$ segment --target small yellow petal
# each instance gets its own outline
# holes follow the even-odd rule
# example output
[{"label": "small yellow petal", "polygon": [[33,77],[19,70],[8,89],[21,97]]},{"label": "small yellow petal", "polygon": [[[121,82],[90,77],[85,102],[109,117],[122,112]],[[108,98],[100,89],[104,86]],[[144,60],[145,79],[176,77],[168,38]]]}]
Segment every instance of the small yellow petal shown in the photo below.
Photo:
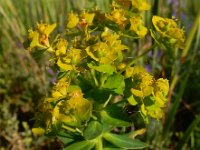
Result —
[{"label": "small yellow petal", "polygon": [[72,28],[76,27],[79,22],[79,19],[77,15],[73,13],[70,13],[67,19],[67,28]]},{"label": "small yellow petal", "polygon": [[34,135],[42,135],[46,132],[45,131],[43,128],[39,127],[40,128],[32,128],[32,131]]},{"label": "small yellow petal", "polygon": [[138,90],[132,88],[131,90],[132,94],[138,97],[143,98],[143,94],[142,91]]}]

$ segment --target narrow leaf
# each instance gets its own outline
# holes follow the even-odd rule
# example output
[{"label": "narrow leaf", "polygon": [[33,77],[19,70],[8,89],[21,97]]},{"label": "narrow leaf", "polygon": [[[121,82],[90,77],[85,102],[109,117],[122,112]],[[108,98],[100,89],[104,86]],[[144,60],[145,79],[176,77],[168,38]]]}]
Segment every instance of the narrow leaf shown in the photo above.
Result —
[{"label": "narrow leaf", "polygon": [[121,147],[119,148],[130,149],[142,149],[146,147],[147,146],[146,143],[142,142],[141,141],[136,139],[132,139],[125,135],[118,135],[110,133],[105,133],[103,136],[105,139],[116,146]]}]

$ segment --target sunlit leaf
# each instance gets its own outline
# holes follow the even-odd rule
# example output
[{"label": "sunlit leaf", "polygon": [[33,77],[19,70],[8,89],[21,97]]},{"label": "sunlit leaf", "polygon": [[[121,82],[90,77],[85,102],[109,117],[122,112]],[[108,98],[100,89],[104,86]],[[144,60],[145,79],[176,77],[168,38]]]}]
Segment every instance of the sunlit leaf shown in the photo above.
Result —
[{"label": "sunlit leaf", "polygon": [[107,80],[103,86],[103,88],[108,89],[118,94],[123,94],[123,93],[125,86],[124,77],[120,74],[114,74],[110,76],[109,76]]},{"label": "sunlit leaf", "polygon": [[97,66],[94,65],[90,63],[88,65],[91,69],[95,69],[97,71],[104,73],[112,74],[114,72],[114,68],[110,65],[105,64],[101,64]]}]

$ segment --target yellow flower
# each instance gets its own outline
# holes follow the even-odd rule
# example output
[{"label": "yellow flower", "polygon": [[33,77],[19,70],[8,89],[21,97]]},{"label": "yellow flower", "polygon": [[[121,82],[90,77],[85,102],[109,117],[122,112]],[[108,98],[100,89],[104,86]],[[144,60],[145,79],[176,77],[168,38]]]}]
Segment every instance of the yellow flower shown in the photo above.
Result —
[{"label": "yellow flower", "polygon": [[68,78],[64,77],[65,78],[61,78],[56,84],[53,88],[52,93],[52,97],[58,99],[64,97],[68,96],[67,95],[67,93],[70,82]]},{"label": "yellow flower", "polygon": [[91,116],[92,110],[92,103],[88,100],[84,98],[83,99],[83,95],[81,91],[80,90],[76,90],[71,93],[72,96],[67,102],[69,106],[67,107],[72,108],[73,108],[74,112],[74,116],[76,116],[77,120],[83,121],[87,121]]},{"label": "yellow flower", "polygon": [[56,44],[56,48],[55,53],[57,57],[60,56],[66,55],[68,42],[64,39],[59,39],[58,43]]},{"label": "yellow flower", "polygon": [[28,40],[30,40],[31,41],[29,45],[28,50],[30,50],[34,48],[35,47],[40,46],[39,39],[39,33],[36,31],[30,30],[27,32],[29,32],[28,36]]},{"label": "yellow flower", "polygon": [[164,107],[167,101],[167,98],[166,97],[168,93],[169,89],[169,83],[167,79],[159,78],[161,79],[156,80],[156,81],[154,85],[154,94],[156,102],[161,106],[159,107]]},{"label": "yellow flower", "polygon": [[110,13],[112,14],[106,14],[106,17],[112,21],[119,25],[119,27],[124,28],[127,23],[127,18],[125,17],[125,13],[123,9],[115,9]]},{"label": "yellow flower", "polygon": [[56,25],[57,24],[48,25],[50,24],[46,24],[40,23],[42,24],[37,24],[37,30],[40,36],[39,37],[39,43],[48,47],[49,47],[49,39],[48,38],[51,32],[55,29]]},{"label": "yellow flower", "polygon": [[131,91],[133,95],[138,97],[143,98],[152,94],[153,90],[153,86],[154,80],[153,76],[150,75],[144,68],[139,66],[134,66],[136,67],[131,67],[127,68],[125,75],[126,78],[130,78],[130,77],[132,78],[133,86],[131,89]]},{"label": "yellow flower", "polygon": [[37,128],[32,128],[32,131],[34,135],[42,135],[46,132],[45,131],[43,128],[39,127]]},{"label": "yellow flower", "polygon": [[178,27],[175,21],[171,19],[165,18],[163,18],[159,16],[153,16],[152,20],[153,24],[157,31],[161,32],[162,33],[166,32],[167,31],[171,28],[176,28]]},{"label": "yellow flower", "polygon": [[163,109],[162,109],[158,106],[155,104],[150,105],[152,106],[145,106],[147,113],[150,117],[157,119],[161,119],[163,117],[164,113]]},{"label": "yellow flower", "polygon": [[176,46],[182,49],[185,47],[184,41],[185,43],[185,38],[184,31],[182,29],[178,28],[178,26],[176,22],[172,19],[164,18],[157,16],[153,16],[152,21],[155,28],[163,37],[166,37],[170,39],[171,44],[176,44]]},{"label": "yellow flower", "polygon": [[[130,104],[134,105],[138,104],[140,107],[142,116],[143,116],[146,121],[148,121],[147,117],[148,115],[153,118],[159,119],[163,117],[164,112],[163,109],[165,106],[167,102],[167,98],[166,97],[168,93],[169,89],[169,85],[168,80],[160,78],[161,79],[155,80],[143,67],[137,66],[133,67],[131,67],[127,68],[125,74],[125,78],[131,78],[132,80],[132,86],[130,90],[132,94],[132,96],[127,99]],[[140,103],[138,101],[139,99]]]},{"label": "yellow flower", "polygon": [[55,123],[59,121],[71,126],[76,126],[80,125],[83,121],[87,121],[91,116],[92,110],[92,103],[88,100],[84,98],[83,99],[83,94],[81,90],[77,89],[76,89],[72,91],[71,92],[68,96],[69,96],[69,99],[68,99],[58,102],[52,111],[52,122]]},{"label": "yellow flower", "polygon": [[55,29],[56,25],[57,24],[48,25],[50,24],[39,23],[41,24],[37,24],[37,27],[35,31],[31,30],[29,30],[28,38],[29,44],[28,50],[30,50],[36,47],[47,48],[49,47],[49,36],[51,32]]},{"label": "yellow flower", "polygon": [[81,54],[81,50],[79,49],[72,48],[68,50],[66,54],[66,56],[59,57],[57,61],[57,65],[62,69],[67,71],[70,70],[76,70],[76,66],[83,58]]},{"label": "yellow flower", "polygon": [[132,30],[140,37],[144,37],[147,33],[148,30],[147,29],[144,25],[141,17],[140,16],[137,16],[130,18],[130,21],[131,25],[130,30]]},{"label": "yellow flower", "polygon": [[67,28],[72,28],[76,27],[79,22],[79,18],[77,14],[75,14],[72,12],[68,15],[67,22]]},{"label": "yellow flower", "polygon": [[142,11],[149,10],[150,9],[150,5],[148,4],[146,0],[132,0],[132,6],[133,8],[139,10],[137,11]]},{"label": "yellow flower", "polygon": [[96,61],[100,62],[102,64],[110,64],[114,62],[115,61],[121,61],[122,53],[121,51],[127,49],[128,49],[128,47],[122,44],[121,45],[121,40],[119,40],[119,35],[118,35],[110,30],[106,28],[105,27],[105,31],[101,34],[102,40],[103,41],[98,42],[95,44],[86,48],[86,51],[89,56]]},{"label": "yellow flower", "polygon": [[52,25],[41,23],[39,24],[37,24],[37,28],[38,32],[42,35],[44,35],[48,37],[53,30],[55,29],[56,25],[57,24],[50,24]]},{"label": "yellow flower", "polygon": [[94,17],[95,17],[95,13],[90,13],[84,12],[81,14],[82,22],[84,22],[88,25],[92,25]]}]

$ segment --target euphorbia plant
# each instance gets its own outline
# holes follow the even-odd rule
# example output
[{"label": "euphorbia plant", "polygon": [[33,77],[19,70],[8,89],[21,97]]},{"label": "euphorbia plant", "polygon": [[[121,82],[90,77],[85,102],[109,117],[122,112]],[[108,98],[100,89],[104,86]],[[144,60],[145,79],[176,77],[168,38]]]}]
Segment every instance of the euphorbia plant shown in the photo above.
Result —
[{"label": "euphorbia plant", "polygon": [[[151,75],[141,66],[136,65],[136,61],[141,56],[131,59],[127,59],[127,50],[131,51],[130,45],[123,43],[122,40],[130,39],[139,39],[144,38],[148,33],[148,29],[144,25],[142,12],[150,9],[150,5],[144,0],[117,0],[112,3],[112,10],[108,13],[103,13],[98,10],[88,11],[84,11],[79,14],[72,12],[68,15],[65,33],[59,34],[54,38],[49,35],[56,29],[56,24],[50,24],[40,23],[34,30],[30,29],[27,40],[25,43],[26,49],[36,52],[44,52],[50,54],[50,62],[56,69],[58,73],[56,83],[52,89],[50,94],[38,105],[38,111],[35,115],[36,124],[32,131],[36,134],[44,134],[48,136],[56,136],[62,140],[64,144],[64,149],[71,150],[86,150],[95,149],[97,150],[118,148],[125,149],[140,149],[146,147],[146,144],[135,138],[137,134],[141,134],[142,130],[126,130],[126,128],[133,126],[133,118],[138,116],[128,115],[125,108],[130,105],[138,108],[137,113],[141,115],[144,120],[144,123],[148,123],[148,118],[162,119],[165,109],[169,87],[168,80],[162,78],[156,79]],[[173,19],[162,18],[157,16],[153,16],[153,25],[155,28],[149,30],[155,42],[154,43],[163,47],[167,47],[176,46],[180,48],[184,48],[184,35],[182,29],[179,29],[176,23]],[[143,53],[151,50],[153,46]]]}]

